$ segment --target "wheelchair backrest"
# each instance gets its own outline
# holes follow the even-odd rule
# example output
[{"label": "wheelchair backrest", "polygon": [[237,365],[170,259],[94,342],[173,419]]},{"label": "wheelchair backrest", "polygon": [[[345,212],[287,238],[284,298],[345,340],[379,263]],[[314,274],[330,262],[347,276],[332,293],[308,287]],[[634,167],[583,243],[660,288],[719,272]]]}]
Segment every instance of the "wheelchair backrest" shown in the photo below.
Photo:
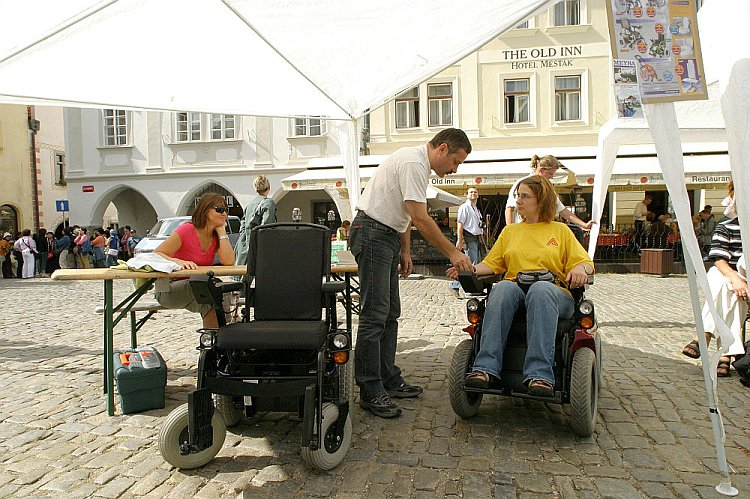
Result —
[{"label": "wheelchair backrest", "polygon": [[306,223],[279,223],[255,227],[252,232],[248,260],[248,276],[254,276],[255,285],[253,303],[255,320],[321,320],[323,300],[321,286],[324,277],[330,276],[330,256],[331,251],[330,230],[324,226]]}]

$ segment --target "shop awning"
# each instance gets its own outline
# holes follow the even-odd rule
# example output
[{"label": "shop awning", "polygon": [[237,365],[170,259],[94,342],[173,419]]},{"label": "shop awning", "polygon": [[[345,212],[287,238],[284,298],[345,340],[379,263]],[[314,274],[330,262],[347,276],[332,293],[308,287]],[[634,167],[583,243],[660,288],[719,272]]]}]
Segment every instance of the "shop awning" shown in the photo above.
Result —
[{"label": "shop awning", "polygon": [[[292,191],[299,190],[318,190],[347,188],[343,168],[322,168],[320,169],[310,169],[283,179],[282,184],[283,189]],[[431,209],[443,209],[447,207],[461,205],[463,199],[433,186],[427,186],[427,200]],[[361,187],[364,187],[376,168],[360,168]]]},{"label": "shop awning", "polygon": [[[615,163],[610,185],[665,185],[658,160],[655,156],[619,156]],[[731,177],[728,152],[718,152],[711,154],[684,154],[685,184],[702,184],[713,183],[726,184]],[[595,175],[600,171],[596,159],[565,160],[565,165],[574,172],[578,185],[593,185]]]}]

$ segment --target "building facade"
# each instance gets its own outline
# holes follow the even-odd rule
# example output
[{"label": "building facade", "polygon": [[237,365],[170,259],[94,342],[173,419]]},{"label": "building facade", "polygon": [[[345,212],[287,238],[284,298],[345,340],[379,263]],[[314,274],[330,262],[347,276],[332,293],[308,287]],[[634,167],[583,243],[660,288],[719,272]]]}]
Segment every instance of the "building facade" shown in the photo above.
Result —
[{"label": "building facade", "polygon": [[4,180],[0,190],[0,231],[14,234],[25,229],[34,229],[34,193],[33,188],[35,181],[31,165],[31,149],[28,108],[24,106],[12,105],[0,105],[0,177]]}]

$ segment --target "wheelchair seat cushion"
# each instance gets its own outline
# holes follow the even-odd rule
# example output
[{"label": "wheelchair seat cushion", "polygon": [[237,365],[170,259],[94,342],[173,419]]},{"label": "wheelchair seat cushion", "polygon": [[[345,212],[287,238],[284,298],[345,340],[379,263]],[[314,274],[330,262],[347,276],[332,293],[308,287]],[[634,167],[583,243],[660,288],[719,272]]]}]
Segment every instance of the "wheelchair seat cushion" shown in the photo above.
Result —
[{"label": "wheelchair seat cushion", "polygon": [[327,333],[326,321],[307,321],[279,320],[277,321],[253,321],[246,323],[235,323],[221,328],[217,336],[216,349],[275,349],[279,348],[318,349],[324,344]]}]

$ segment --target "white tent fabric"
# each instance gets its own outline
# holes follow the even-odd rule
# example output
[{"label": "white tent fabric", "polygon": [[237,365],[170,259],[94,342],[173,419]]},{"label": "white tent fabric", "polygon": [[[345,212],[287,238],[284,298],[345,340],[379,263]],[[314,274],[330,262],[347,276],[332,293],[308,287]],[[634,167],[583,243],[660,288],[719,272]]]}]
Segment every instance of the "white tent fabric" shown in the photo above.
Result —
[{"label": "white tent fabric", "polygon": [[[56,0],[38,0],[32,3],[0,0],[0,95],[25,101],[97,107],[103,106],[275,116],[326,116],[332,119],[355,119],[459,60],[525,18],[549,4],[553,0],[475,0],[460,6],[448,0],[385,0],[370,3],[353,0],[286,1],[282,0],[121,0],[60,2]],[[38,13],[45,13],[40,23],[34,22]]]}]

